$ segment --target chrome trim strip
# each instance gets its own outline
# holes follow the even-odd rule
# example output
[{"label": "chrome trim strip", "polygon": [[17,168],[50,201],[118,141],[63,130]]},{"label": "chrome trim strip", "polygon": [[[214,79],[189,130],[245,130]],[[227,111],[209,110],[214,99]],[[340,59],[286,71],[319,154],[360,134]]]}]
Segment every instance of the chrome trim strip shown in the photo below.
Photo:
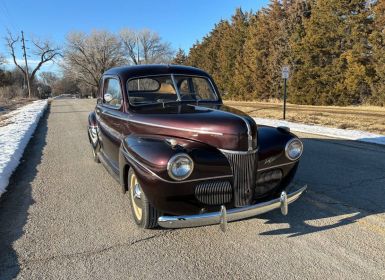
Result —
[{"label": "chrome trim strip", "polygon": [[218,176],[202,178],[197,179],[193,179],[181,181],[173,181],[167,180],[159,176],[154,172],[140,162],[134,157],[133,158],[132,154],[127,151],[123,145],[121,149],[120,147],[121,152],[136,163],[147,171],[152,175],[162,181],[167,183],[176,184],[186,183],[203,181],[210,180],[222,179],[227,178],[231,178],[234,176],[230,175]]},{"label": "chrome trim strip", "polygon": [[245,123],[247,127],[248,133],[248,150],[251,151],[253,149],[252,144],[252,140],[251,127],[249,123],[246,119],[247,118],[241,117],[242,119]]},{"label": "chrome trim strip", "polygon": [[256,149],[248,151],[237,151],[233,150],[219,149],[222,153],[238,154],[242,154],[242,155],[246,154],[250,154],[258,152],[258,149]]},{"label": "chrome trim strip", "polygon": [[153,126],[161,128],[171,129],[183,131],[195,133],[202,134],[216,135],[223,136],[223,133],[207,131],[198,130],[181,128],[177,128],[163,125],[147,123],[134,120],[127,120],[127,121],[136,123],[141,124],[150,125],[148,126]]},{"label": "chrome trim strip", "polygon": [[[172,216],[162,216],[158,218],[158,224],[165,228],[177,228],[194,227],[210,225],[224,223],[221,221],[225,215],[220,211],[218,212],[214,212],[194,215]],[[281,198],[277,198],[272,200],[240,208],[226,209],[226,222],[234,221],[252,217],[261,214],[280,208],[282,203]],[[294,192],[287,194],[287,198],[285,203],[289,204],[292,203],[300,197],[303,192],[307,189],[307,185]]]},{"label": "chrome trim strip", "polygon": [[300,160],[295,160],[297,161],[294,161],[287,163],[276,165],[264,168],[258,169],[257,170],[258,172],[267,170],[276,168],[288,165],[292,165],[299,161]]},{"label": "chrome trim strip", "polygon": [[131,122],[138,124],[142,124],[155,127],[170,129],[183,131],[195,133],[202,134],[214,135],[223,136],[223,133],[217,132],[206,131],[198,130],[183,128],[179,128],[168,126],[150,123],[143,122],[126,118],[121,117],[107,112],[102,113],[110,116],[113,117],[114,117],[120,120]]}]

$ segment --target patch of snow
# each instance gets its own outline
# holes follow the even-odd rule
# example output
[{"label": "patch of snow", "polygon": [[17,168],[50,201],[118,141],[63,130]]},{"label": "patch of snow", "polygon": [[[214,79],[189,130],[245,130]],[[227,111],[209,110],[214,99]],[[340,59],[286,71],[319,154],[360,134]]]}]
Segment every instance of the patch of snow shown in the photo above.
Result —
[{"label": "patch of snow", "polygon": [[329,136],[329,137],[346,139],[378,144],[385,145],[385,135],[374,134],[369,132],[362,131],[356,130],[350,130],[334,128],[327,127],[315,125],[310,125],[292,122],[281,120],[261,118],[254,118],[257,124],[271,126],[276,127],[280,126],[284,126],[288,127],[293,131],[301,132],[306,133],[318,135]]},{"label": "patch of snow", "polygon": [[10,177],[18,165],[25,149],[37,126],[39,120],[46,108],[48,103],[47,100],[38,100],[17,109],[5,115],[7,118],[7,125],[0,127],[0,195],[5,192],[6,188],[8,185]]}]

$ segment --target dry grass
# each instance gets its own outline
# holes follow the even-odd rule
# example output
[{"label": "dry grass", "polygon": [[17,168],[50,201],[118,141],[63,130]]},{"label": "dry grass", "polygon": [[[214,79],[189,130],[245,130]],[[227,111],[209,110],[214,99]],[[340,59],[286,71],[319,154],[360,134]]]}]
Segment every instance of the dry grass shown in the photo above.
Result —
[{"label": "dry grass", "polygon": [[[373,106],[351,106],[347,107],[333,106],[318,106],[300,105],[288,104],[287,107],[286,119],[293,122],[320,125],[345,129],[351,129],[367,131],[379,134],[385,134],[385,108]],[[241,110],[254,117],[280,119],[282,119],[282,105],[275,102],[251,102],[225,101],[225,104]]]}]

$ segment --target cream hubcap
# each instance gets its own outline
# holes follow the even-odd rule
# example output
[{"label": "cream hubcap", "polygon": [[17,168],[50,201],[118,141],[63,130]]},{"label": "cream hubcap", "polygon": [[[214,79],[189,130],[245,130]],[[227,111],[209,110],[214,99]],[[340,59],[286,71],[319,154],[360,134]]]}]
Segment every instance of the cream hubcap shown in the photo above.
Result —
[{"label": "cream hubcap", "polygon": [[131,177],[130,187],[132,207],[133,207],[134,213],[136,217],[139,221],[142,219],[142,191],[139,183],[135,174],[134,173]]}]

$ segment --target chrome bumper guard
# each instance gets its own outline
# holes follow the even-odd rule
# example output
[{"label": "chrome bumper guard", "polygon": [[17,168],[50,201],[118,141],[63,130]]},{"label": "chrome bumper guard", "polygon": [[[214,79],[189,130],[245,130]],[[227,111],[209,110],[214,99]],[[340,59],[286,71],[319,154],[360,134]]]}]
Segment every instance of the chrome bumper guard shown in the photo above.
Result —
[{"label": "chrome bumper guard", "polygon": [[288,205],[298,199],[307,188],[306,184],[305,186],[296,191],[288,194],[284,191],[281,194],[279,198],[269,201],[240,208],[235,208],[227,210],[222,204],[220,211],[194,215],[174,216],[162,216],[158,218],[158,223],[161,227],[168,228],[179,228],[203,226],[216,224],[220,224],[222,231],[226,231],[227,226],[227,222],[239,220],[251,217],[271,211],[280,208],[283,215],[287,215],[288,211]]}]

